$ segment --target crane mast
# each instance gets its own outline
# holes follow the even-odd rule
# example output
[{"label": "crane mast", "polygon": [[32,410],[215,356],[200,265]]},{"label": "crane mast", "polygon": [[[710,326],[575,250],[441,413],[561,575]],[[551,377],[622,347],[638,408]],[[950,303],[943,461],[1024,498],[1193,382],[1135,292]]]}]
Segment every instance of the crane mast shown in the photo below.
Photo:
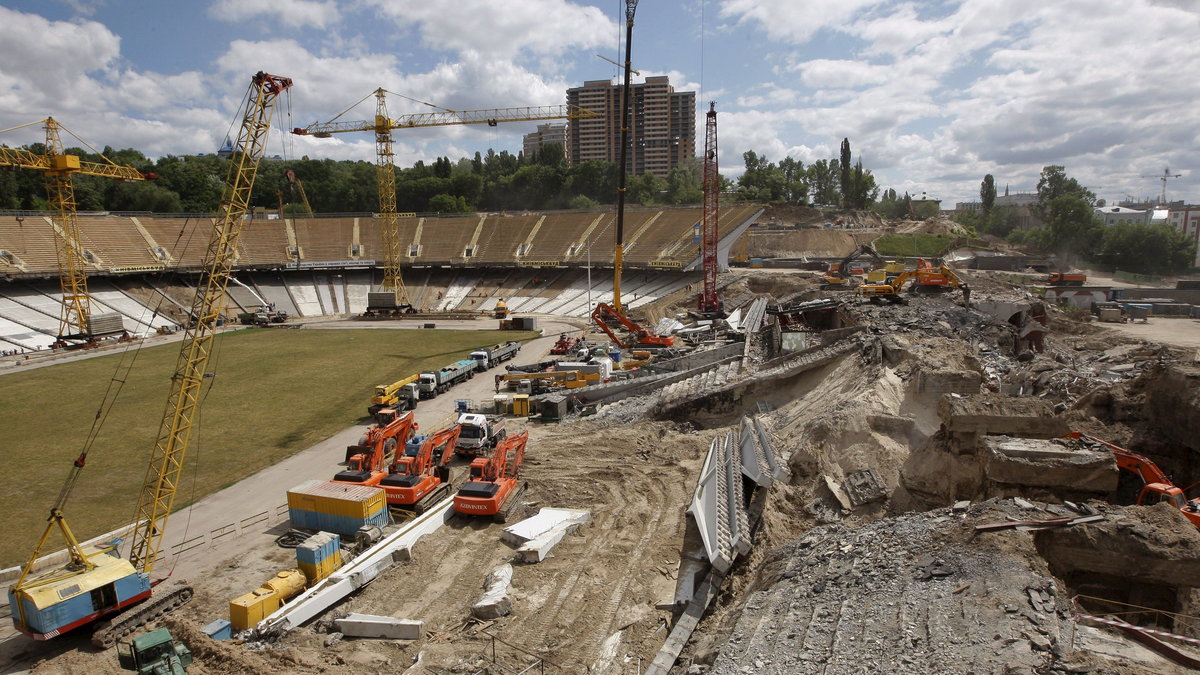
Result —
[{"label": "crane mast", "polygon": [[717,152],[717,124],[715,108],[715,102],[710,102],[710,109],[706,115],[706,135],[703,171],[702,253],[703,269],[703,289],[699,304],[700,311],[706,313],[716,313],[723,310],[717,292],[718,260],[717,251],[720,181]]},{"label": "crane mast", "polygon": [[[104,158],[106,163],[83,161],[77,156],[64,154],[59,132],[62,126],[51,117],[44,119],[46,155],[39,155],[22,149],[0,148],[0,165],[44,171],[47,198],[57,215],[54,219],[56,235],[54,239],[62,299],[59,322],[59,341],[91,339],[91,308],[86,275],[86,265],[77,217],[72,175],[77,173],[140,182],[148,178],[132,167],[116,165]],[[12,129],[31,126],[27,124]]]},{"label": "crane mast", "polygon": [[150,573],[158,557],[167,519],[172,508],[199,405],[202,385],[215,333],[215,327],[234,261],[258,165],[263,153],[275,102],[279,94],[291,86],[291,79],[259,72],[253,78],[235,151],[231,157],[223,197],[204,258],[202,275],[191,309],[191,321],[186,329],[172,382],[172,386],[137,508],[137,526],[133,536],[130,561],[138,572]]},{"label": "crane mast", "polygon": [[380,206],[379,210],[381,235],[384,251],[384,271],[383,288],[394,290],[396,306],[400,307],[411,306],[403,281],[400,264],[401,260],[395,185],[395,168],[392,144],[390,120],[387,113],[385,91],[381,88],[376,91],[377,102],[376,106],[375,129],[377,152],[377,176]]}]

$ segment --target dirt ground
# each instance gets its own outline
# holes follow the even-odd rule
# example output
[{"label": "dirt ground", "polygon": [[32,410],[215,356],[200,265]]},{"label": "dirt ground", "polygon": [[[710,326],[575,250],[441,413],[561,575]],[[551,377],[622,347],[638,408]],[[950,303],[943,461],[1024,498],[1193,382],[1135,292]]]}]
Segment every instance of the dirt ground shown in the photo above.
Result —
[{"label": "dirt ground", "polygon": [[[1131,326],[1080,324],[1052,309],[1044,352],[1014,350],[1012,325],[964,306],[956,293],[913,298],[907,306],[874,306],[848,299],[842,310],[860,325],[864,348],[816,370],[775,381],[753,392],[771,408],[763,416],[792,474],[772,488],[753,551],[734,569],[673,673],[824,672],[1000,672],[1007,666],[1011,672],[1175,672],[1098,629],[1091,651],[1066,646],[1072,581],[1058,577],[1031,532],[1010,532],[977,541],[972,524],[1028,515],[1010,500],[988,501],[962,513],[945,504],[926,512],[905,496],[903,469],[909,455],[939,434],[938,395],[922,389],[927,373],[969,373],[992,395],[1038,398],[1052,413],[1123,442],[1138,430],[1148,439],[1157,425],[1149,396],[1168,368],[1192,362],[1200,345],[1196,321],[1162,319]],[[484,624],[468,618],[488,573],[515,555],[499,538],[502,525],[459,517],[417,544],[412,561],[401,563],[312,623],[260,648],[209,641],[198,629],[228,614],[228,602],[292,563],[292,552],[269,544],[276,527],[187,562],[197,597],[165,622],[198,656],[191,673],[291,672],[302,673],[485,673],[491,656],[514,672],[543,658],[548,672],[639,673],[654,656],[670,631],[671,611],[659,607],[673,600],[688,503],[711,436],[727,428],[702,428],[689,421],[641,420],[622,424],[587,419],[551,426],[531,426],[526,471],[528,505],[588,509],[593,519],[539,564],[514,565],[512,614]],[[118,673],[113,652],[95,652],[78,637],[43,645],[21,644],[8,671]],[[1200,533],[1178,536],[1178,514],[1145,516],[1115,509],[1108,537],[1135,530],[1158,542],[1153,555],[1200,561]],[[764,293],[777,299],[829,297],[800,275],[745,270],[720,279],[727,308]],[[424,621],[424,637],[416,642],[336,638],[327,621],[351,611]],[[879,473],[888,496],[852,509],[841,507],[827,485],[868,467]],[[1024,291],[966,274],[979,297],[1027,301]],[[646,309],[650,315],[671,316],[690,308],[694,298],[678,297]],[[265,485],[262,476],[246,487],[279,493],[302,478],[293,474]],[[1045,518],[1062,504],[1052,499],[1030,506]],[[920,572],[941,565],[951,570],[927,583]],[[327,474],[329,447],[324,447],[315,477]],[[789,662],[789,649],[806,658]],[[1125,329],[1158,331],[1126,335]]]}]

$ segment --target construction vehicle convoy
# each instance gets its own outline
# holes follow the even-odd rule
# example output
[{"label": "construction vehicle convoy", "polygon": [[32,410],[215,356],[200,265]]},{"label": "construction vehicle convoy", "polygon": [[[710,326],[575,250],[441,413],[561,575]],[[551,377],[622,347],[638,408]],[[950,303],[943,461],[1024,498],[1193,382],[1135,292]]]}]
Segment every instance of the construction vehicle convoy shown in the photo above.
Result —
[{"label": "construction vehicle convoy", "polygon": [[418,381],[419,395],[420,399],[429,399],[447,391],[456,384],[471,379],[478,368],[478,362],[473,359],[463,359],[434,371],[428,371],[420,373]]},{"label": "construction vehicle convoy", "polygon": [[477,362],[479,371],[484,371],[515,357],[522,347],[522,343],[514,341],[481,348],[471,352],[468,356]]},{"label": "construction vehicle convoy", "polygon": [[520,499],[526,488],[520,477],[529,433],[524,431],[504,439],[498,444],[490,457],[476,457],[469,467],[469,478],[459,489],[453,500],[453,507],[457,513],[478,516],[491,516],[495,522],[504,523],[511,517],[518,516],[521,507]]},{"label": "construction vehicle convoy", "polygon": [[[290,79],[259,72],[252,79],[217,216],[212,221],[212,230],[189,315],[194,319],[185,329],[162,420],[134,515],[134,528],[128,560],[117,555],[118,540],[99,546],[81,546],[67,524],[62,510],[87,461],[87,446],[74,461],[68,479],[51,510],[45,532],[8,594],[13,623],[18,630],[34,639],[47,640],[107,617],[114,617],[95,631],[91,639],[97,647],[108,648],[150,620],[192,599],[192,587],[176,583],[168,590],[151,593],[165,578],[150,578],[162,548],[168,518],[172,510],[194,424],[199,415],[208,361],[238,246],[258,165],[263,153],[275,100],[293,84]],[[66,543],[68,561],[64,566],[39,574],[32,573],[44,546],[55,528],[60,531]]]},{"label": "construction vehicle convoy", "polygon": [[885,301],[893,303],[903,303],[902,291],[912,281],[914,290],[942,290],[946,288],[959,288],[963,293],[965,299],[969,300],[970,289],[950,268],[943,264],[936,268],[927,267],[907,270],[889,282],[873,284],[869,283],[858,286],[857,293],[875,303]]},{"label": "construction vehicle convoy", "polygon": [[346,447],[346,469],[337,473],[333,478],[334,482],[376,486],[388,474],[389,468],[394,462],[398,451],[405,447],[418,428],[412,410],[397,414],[389,423],[374,425],[361,437],[358,444]]},{"label": "construction vehicle convoy", "polygon": [[1182,488],[1175,486],[1168,476],[1149,458],[1098,438],[1079,432],[1072,432],[1065,437],[1079,439],[1089,444],[1101,446],[1112,453],[1123,476],[1134,481],[1132,500],[1135,505],[1153,505],[1163,502],[1169,503],[1180,511],[1193,525],[1200,527],[1200,500],[1189,499]]},{"label": "construction vehicle convoy", "polygon": [[376,386],[368,410],[369,416],[374,416],[382,409],[392,407],[397,408],[401,411],[415,409],[420,396],[419,388],[417,382],[419,375],[415,374],[389,384]]},{"label": "construction vehicle convoy", "polygon": [[124,670],[132,671],[143,675],[185,675],[187,666],[192,664],[193,659],[190,649],[181,642],[175,640],[166,628],[160,628],[137,637],[128,642],[119,642],[118,647],[118,664]]},{"label": "construction vehicle convoy", "polygon": [[477,457],[486,452],[507,436],[506,420],[504,416],[464,412],[458,417],[457,424],[461,430],[455,445],[455,453],[464,457]]},{"label": "construction vehicle convoy", "polygon": [[454,454],[454,449],[461,431],[461,425],[455,424],[435,433],[415,438],[407,444],[404,453],[396,458],[389,470],[389,474],[378,483],[385,491],[388,505],[422,514],[431,506],[449,496],[451,487],[449,463]]}]

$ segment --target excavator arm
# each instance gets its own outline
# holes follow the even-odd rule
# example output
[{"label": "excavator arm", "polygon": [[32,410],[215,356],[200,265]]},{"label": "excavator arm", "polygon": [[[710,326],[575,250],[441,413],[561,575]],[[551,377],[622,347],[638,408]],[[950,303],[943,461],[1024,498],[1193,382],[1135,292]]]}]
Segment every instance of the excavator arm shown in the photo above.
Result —
[{"label": "excavator arm", "polygon": [[[663,347],[671,347],[674,343],[674,336],[655,336],[606,303],[598,303],[591,316],[594,323],[611,338],[614,343],[623,348],[629,348],[636,345],[647,345]],[[631,340],[623,340],[616,335],[607,322],[609,319],[617,321],[626,330],[635,337]]]},{"label": "excavator arm", "polygon": [[506,461],[503,470],[503,477],[514,478],[519,477],[521,468],[523,464],[528,438],[528,432],[524,431],[509,438],[512,439],[510,445],[515,446],[511,463]]}]

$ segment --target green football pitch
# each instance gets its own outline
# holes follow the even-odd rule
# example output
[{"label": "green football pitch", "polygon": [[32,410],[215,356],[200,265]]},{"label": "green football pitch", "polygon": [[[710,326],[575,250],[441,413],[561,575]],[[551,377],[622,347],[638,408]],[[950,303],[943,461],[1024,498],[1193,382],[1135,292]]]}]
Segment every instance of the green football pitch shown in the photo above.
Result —
[{"label": "green football pitch", "polygon": [[[207,369],[198,428],[193,434],[175,507],[179,508],[238,481],[361,420],[375,387],[464,358],[474,348],[506,340],[528,340],[536,335],[530,332],[423,330],[311,330],[249,329],[223,333],[216,341]],[[0,376],[0,425],[8,487],[0,492],[0,536],[6,543],[0,567],[24,563],[45,527],[46,518],[98,418],[104,419],[64,511],[77,537],[84,540],[131,522],[162,418],[179,350],[179,343],[171,343]],[[102,403],[120,389],[111,409]],[[52,539],[46,550],[58,549],[62,543]]]}]

